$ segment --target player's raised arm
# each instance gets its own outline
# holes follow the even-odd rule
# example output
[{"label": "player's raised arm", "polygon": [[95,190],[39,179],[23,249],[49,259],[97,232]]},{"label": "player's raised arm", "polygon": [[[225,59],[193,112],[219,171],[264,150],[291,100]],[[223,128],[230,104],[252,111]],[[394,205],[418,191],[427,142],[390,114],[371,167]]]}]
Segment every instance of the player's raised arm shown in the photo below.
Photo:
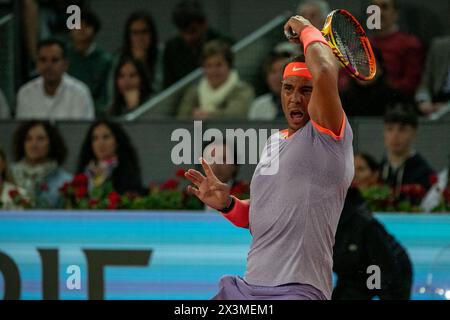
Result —
[{"label": "player's raised arm", "polygon": [[292,40],[295,42],[301,41],[304,46],[306,64],[313,78],[313,89],[308,109],[311,120],[320,126],[331,131],[337,136],[340,135],[342,127],[344,114],[338,92],[338,77],[339,67],[331,49],[319,30],[312,25],[309,21],[300,16],[296,16],[289,19],[285,26],[286,31],[291,30],[300,35],[299,39]]}]

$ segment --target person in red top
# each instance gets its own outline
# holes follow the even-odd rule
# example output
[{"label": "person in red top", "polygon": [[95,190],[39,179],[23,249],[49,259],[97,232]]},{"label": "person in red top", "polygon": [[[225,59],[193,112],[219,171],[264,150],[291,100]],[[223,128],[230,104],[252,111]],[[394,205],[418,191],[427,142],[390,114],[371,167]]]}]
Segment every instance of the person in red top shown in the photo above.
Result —
[{"label": "person in red top", "polygon": [[373,45],[381,50],[385,64],[389,83],[391,87],[397,90],[407,97],[413,95],[420,83],[421,77],[423,70],[425,54],[424,47],[418,37],[406,33],[399,30],[398,22],[399,14],[399,9],[397,0],[372,0],[372,4],[380,7],[381,11],[381,29],[377,30],[371,35],[370,39]]}]

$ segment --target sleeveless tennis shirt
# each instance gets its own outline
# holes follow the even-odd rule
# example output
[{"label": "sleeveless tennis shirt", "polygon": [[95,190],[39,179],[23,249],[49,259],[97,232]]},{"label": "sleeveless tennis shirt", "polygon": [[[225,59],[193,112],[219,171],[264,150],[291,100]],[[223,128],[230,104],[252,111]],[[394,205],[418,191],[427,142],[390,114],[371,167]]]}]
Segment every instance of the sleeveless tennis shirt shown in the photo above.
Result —
[{"label": "sleeveless tennis shirt", "polygon": [[[264,286],[277,286],[294,283],[309,285],[321,291],[327,298],[331,300],[332,286],[332,274],[334,238],[346,195],[354,175],[353,149],[352,145],[353,135],[348,119],[344,116],[343,125],[340,139],[336,139],[325,133],[326,130],[311,121],[286,140],[281,132],[272,135],[267,142],[251,182],[249,227],[253,237],[251,248],[248,254],[245,281],[250,284]],[[273,174],[273,168],[277,169],[277,173]]]}]

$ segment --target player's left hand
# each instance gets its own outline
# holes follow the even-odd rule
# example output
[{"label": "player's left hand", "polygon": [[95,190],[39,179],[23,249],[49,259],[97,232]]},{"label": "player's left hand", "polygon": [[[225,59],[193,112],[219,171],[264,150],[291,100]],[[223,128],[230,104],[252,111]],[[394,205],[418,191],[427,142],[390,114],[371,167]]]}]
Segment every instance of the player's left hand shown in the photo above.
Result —
[{"label": "player's left hand", "polygon": [[195,186],[188,186],[187,191],[196,196],[204,203],[210,207],[219,210],[228,207],[230,204],[230,187],[226,184],[220,181],[213,172],[211,166],[202,157],[201,162],[206,176],[195,170],[190,170],[186,172],[185,177],[192,182]]}]

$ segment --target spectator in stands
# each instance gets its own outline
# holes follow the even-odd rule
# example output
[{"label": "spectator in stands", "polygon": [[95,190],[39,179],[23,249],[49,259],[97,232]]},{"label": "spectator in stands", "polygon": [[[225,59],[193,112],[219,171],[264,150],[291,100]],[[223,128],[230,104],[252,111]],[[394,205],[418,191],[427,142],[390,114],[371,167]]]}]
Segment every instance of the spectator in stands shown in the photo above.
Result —
[{"label": "spectator in stands", "polygon": [[[148,85],[151,89],[151,93],[160,91],[162,87],[162,63],[160,58],[158,34],[154,21],[151,15],[146,12],[139,11],[131,14],[126,23],[123,38],[122,46],[115,57],[112,70],[115,70],[122,59],[126,57],[132,57],[140,62],[144,67],[148,81]],[[110,92],[114,87],[114,73],[111,73],[110,82]]]},{"label": "spectator in stands", "polygon": [[281,104],[281,85],[284,67],[289,60],[290,55],[285,52],[271,52],[264,63],[264,71],[267,85],[270,91],[262,96],[256,98],[251,105],[248,117],[251,120],[264,120],[285,119]]},{"label": "spectator in stands", "polygon": [[[409,300],[411,292],[413,270],[408,254],[399,242],[391,235],[385,229],[372,215],[358,189],[350,188],[347,194],[343,209],[336,232],[335,243],[333,250],[333,270],[337,276],[337,281],[332,296],[332,300],[370,300],[377,297],[381,300]],[[369,289],[367,284],[369,275],[367,267],[376,265],[381,270],[380,289]]]},{"label": "spectator in stands", "polygon": [[118,117],[134,110],[149,98],[151,90],[149,84],[148,74],[142,62],[131,57],[124,56],[119,63],[114,73],[114,99],[109,111],[109,114],[115,117]]},{"label": "spectator in stands", "polygon": [[68,58],[69,62],[68,74],[85,83],[89,88],[94,100],[97,115],[102,115],[106,113],[105,109],[108,103],[107,90],[107,83],[109,74],[111,67],[111,58],[110,54],[100,48],[96,42],[96,38],[101,28],[101,22],[95,13],[85,10],[81,16],[81,29],[73,29],[70,33],[72,42],[68,49]]},{"label": "spectator in stands", "polygon": [[228,43],[218,40],[213,40],[204,46],[202,58],[204,74],[199,84],[190,88],[182,99],[178,114],[178,118],[183,119],[194,119],[198,120],[213,119],[243,119],[247,118],[249,108],[254,98],[253,88],[248,84],[240,80],[238,73],[233,68],[233,54]]},{"label": "spectator in stands", "polygon": [[11,115],[11,111],[9,106],[3,93],[0,88],[0,120],[3,119],[9,119]]},{"label": "spectator in stands", "polygon": [[413,96],[419,84],[423,69],[424,58],[425,52],[422,44],[418,37],[403,32],[399,30],[398,22],[399,14],[399,6],[397,0],[372,0],[372,4],[380,7],[381,11],[381,29],[375,31],[371,38],[372,44],[380,49],[385,63],[385,68],[387,72],[388,84],[394,89],[402,93],[405,97],[409,97]]},{"label": "spectator in stands", "polygon": [[370,155],[366,153],[358,152],[360,153],[355,154],[354,160],[355,168],[355,176],[353,182],[353,186],[359,188],[357,189],[363,190],[373,186],[377,185],[379,181],[379,165],[375,159]]},{"label": "spectator in stands", "polygon": [[26,190],[26,192],[32,199],[36,208],[58,208],[62,206],[59,194],[59,188],[67,182],[71,181],[72,176],[61,167],[66,159],[67,151],[64,141],[57,128],[46,121],[28,121],[19,125],[14,135],[14,154],[16,163],[12,168],[12,175],[14,180],[18,186]]},{"label": "spectator in stands", "polygon": [[121,194],[132,193],[142,194],[144,192],[141,177],[141,172],[137,154],[128,136],[121,126],[117,123],[108,121],[96,121],[89,129],[82,146],[79,158],[77,171],[79,174],[84,173],[88,176],[89,184],[89,189],[91,192],[94,188],[105,187],[110,183],[115,191]]},{"label": "spectator in stands", "polygon": [[69,120],[90,120],[94,118],[94,107],[91,95],[88,87],[80,81],[66,74],[68,66],[67,55],[65,44],[58,40],[44,40],[39,43],[38,48],[38,57],[37,66],[40,76],[26,84],[20,89],[17,98],[17,111],[16,118],[21,119]]},{"label": "spectator in stands", "polygon": [[327,1],[321,0],[305,0],[301,1],[297,8],[297,14],[301,15],[311,22],[317,29],[322,30],[324,26],[326,18],[330,12],[330,7]]},{"label": "spectator in stands", "polygon": [[26,194],[24,189],[18,187],[14,184],[10,173],[8,168],[6,156],[3,150],[0,149],[0,209],[7,210],[20,209],[22,206],[19,200],[17,204],[14,198],[14,193],[16,192],[22,197],[26,199]]},{"label": "spectator in stands", "polygon": [[412,108],[404,108],[396,107],[385,114],[384,121],[385,125],[384,130],[384,136],[386,151],[386,155],[380,166],[381,181],[394,188],[395,194],[398,195],[402,185],[417,184],[422,185],[427,191],[431,185],[430,178],[435,174],[433,170],[423,157],[412,147],[417,134],[418,122],[416,114],[412,110]]},{"label": "spectator in stands", "polygon": [[226,39],[221,35],[209,27],[207,18],[199,1],[195,0],[183,0],[176,5],[173,11],[172,17],[179,34],[175,37],[169,40],[166,44],[163,61],[164,75],[164,88],[168,87],[199,67],[201,63],[201,59],[202,49],[205,43],[211,40],[218,39]]},{"label": "spectator in stands", "polygon": [[436,115],[450,111],[450,35],[433,40],[427,59],[425,71],[423,75],[421,84],[416,94],[416,100],[419,104],[419,109],[422,114],[427,116]]},{"label": "spectator in stands", "polygon": [[376,48],[374,48],[374,53],[377,63],[377,72],[374,79],[370,81],[363,81],[355,79],[346,74],[341,74],[340,81],[340,92],[342,104],[348,116],[382,116],[385,114],[389,107],[401,101],[402,95],[391,87],[388,83],[386,70],[381,52]]}]

